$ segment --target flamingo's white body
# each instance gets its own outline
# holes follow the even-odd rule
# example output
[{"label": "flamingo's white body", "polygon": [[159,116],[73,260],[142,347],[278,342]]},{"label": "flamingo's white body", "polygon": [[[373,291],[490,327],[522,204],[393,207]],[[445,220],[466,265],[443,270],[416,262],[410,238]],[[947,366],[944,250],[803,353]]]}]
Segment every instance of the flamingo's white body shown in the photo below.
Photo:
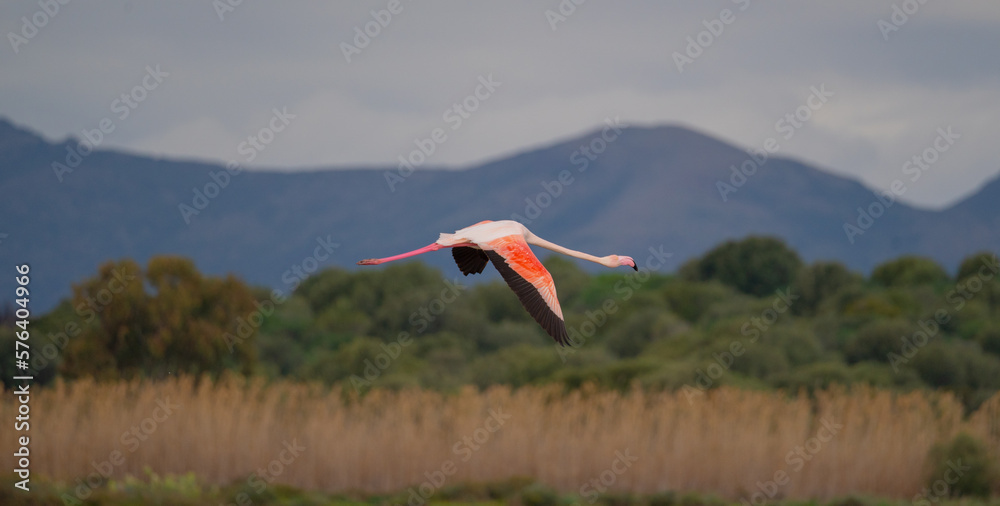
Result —
[{"label": "flamingo's white body", "polygon": [[598,257],[566,248],[537,237],[522,224],[509,220],[496,221],[484,221],[459,230],[452,234],[442,233],[437,241],[420,249],[386,258],[361,260],[358,265],[375,265],[445,248],[452,248],[453,257],[464,275],[481,273],[489,261],[493,263],[529,313],[559,344],[567,344],[568,337],[563,316],[552,277],[531,251],[528,245],[532,244],[574,257],[591,261],[608,267],[629,266],[638,269],[632,257],[615,255]]}]

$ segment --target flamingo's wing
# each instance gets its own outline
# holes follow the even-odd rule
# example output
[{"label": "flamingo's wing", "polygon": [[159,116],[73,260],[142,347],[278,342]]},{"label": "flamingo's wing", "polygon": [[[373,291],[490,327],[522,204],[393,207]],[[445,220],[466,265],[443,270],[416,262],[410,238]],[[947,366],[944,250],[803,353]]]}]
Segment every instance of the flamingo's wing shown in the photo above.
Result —
[{"label": "flamingo's wing", "polygon": [[466,246],[452,247],[452,255],[461,271],[465,275],[482,273],[489,260],[487,256],[481,249]]},{"label": "flamingo's wing", "polygon": [[560,345],[568,344],[568,336],[563,316],[552,277],[532,252],[522,236],[505,236],[490,242],[489,245],[492,250],[485,253],[517,296],[526,310]]}]

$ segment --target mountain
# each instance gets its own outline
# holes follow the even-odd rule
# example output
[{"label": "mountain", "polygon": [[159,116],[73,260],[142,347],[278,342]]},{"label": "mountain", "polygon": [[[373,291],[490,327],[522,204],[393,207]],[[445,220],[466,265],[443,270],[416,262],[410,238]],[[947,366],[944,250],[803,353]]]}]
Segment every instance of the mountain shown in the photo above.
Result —
[{"label": "mountain", "polygon": [[[782,237],[808,261],[833,258],[861,271],[902,254],[928,255],[953,271],[964,256],[983,249],[999,251],[1000,178],[965,200],[944,211],[920,210],[896,201],[886,209],[873,192],[860,183],[781,157],[760,158],[703,134],[677,127],[600,129],[583,136],[458,171],[418,167],[404,177],[395,166],[289,173],[247,171],[228,174],[222,165],[139,156],[99,148],[83,157],[76,139],[51,144],[33,133],[0,119],[0,267],[30,262],[32,269],[32,310],[44,312],[70,293],[70,285],[94,274],[100,262],[128,256],[144,264],[152,254],[179,254],[193,258],[202,271],[215,274],[233,272],[249,282],[287,290],[297,283],[296,269],[352,265],[361,258],[389,255],[427,245],[437,236],[485,219],[519,219],[542,238],[599,255],[618,253],[634,256],[642,266],[652,246],[673,253],[665,272],[727,239],[763,233]],[[449,254],[438,253],[423,259],[456,274]],[[859,215],[859,207],[878,215],[871,223]],[[12,299],[13,288],[3,285],[0,300]],[[848,235],[844,224],[853,225],[860,234]],[[749,175],[732,175],[744,163]]]}]

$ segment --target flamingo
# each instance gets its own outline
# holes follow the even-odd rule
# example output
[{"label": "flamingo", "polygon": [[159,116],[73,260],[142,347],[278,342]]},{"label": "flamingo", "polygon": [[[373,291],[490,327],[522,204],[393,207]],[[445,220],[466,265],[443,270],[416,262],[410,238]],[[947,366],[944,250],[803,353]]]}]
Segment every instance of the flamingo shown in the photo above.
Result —
[{"label": "flamingo", "polygon": [[635,261],[630,256],[612,255],[599,257],[566,248],[540,238],[532,233],[521,223],[510,220],[493,221],[487,220],[459,230],[452,234],[441,233],[439,239],[430,245],[408,252],[384,258],[360,260],[357,265],[376,265],[446,248],[452,248],[452,254],[459,268],[465,276],[482,273],[488,261],[492,262],[528,312],[557,343],[564,346],[568,343],[568,334],[552,277],[532,252],[528,245],[534,245],[574,257],[594,262],[608,267],[629,266],[638,271]]}]

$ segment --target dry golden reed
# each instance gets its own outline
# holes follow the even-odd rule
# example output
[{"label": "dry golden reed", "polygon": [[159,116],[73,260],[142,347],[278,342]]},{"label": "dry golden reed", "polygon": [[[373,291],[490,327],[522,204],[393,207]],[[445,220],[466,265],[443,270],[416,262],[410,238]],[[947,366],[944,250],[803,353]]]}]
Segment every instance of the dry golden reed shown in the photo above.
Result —
[{"label": "dry golden reed", "polygon": [[[645,494],[665,490],[712,492],[735,500],[758,491],[757,482],[789,480],[777,487],[777,497],[822,499],[854,493],[911,499],[925,481],[927,449],[963,429],[980,438],[1000,456],[1000,394],[963,421],[961,404],[948,394],[929,392],[902,393],[862,388],[817,393],[815,398],[723,388],[689,400],[683,392],[615,392],[586,389],[565,393],[555,387],[511,389],[497,386],[482,393],[469,388],[451,396],[431,391],[374,391],[361,398],[313,385],[228,378],[215,383],[184,378],[156,383],[63,383],[33,393],[30,424],[32,473],[71,483],[112,461],[117,450],[124,460],[112,464],[115,476],[141,475],[146,467],[159,474],[194,473],[207,484],[227,484],[253,474],[297,487],[330,491],[394,492],[444,477],[447,485],[529,476],[566,493],[578,493],[591,480],[611,482],[610,489]],[[0,438],[0,464],[12,470],[15,436],[7,422]],[[10,392],[0,401],[0,420],[13,420],[17,404]],[[635,462],[616,462],[624,456]]]}]

